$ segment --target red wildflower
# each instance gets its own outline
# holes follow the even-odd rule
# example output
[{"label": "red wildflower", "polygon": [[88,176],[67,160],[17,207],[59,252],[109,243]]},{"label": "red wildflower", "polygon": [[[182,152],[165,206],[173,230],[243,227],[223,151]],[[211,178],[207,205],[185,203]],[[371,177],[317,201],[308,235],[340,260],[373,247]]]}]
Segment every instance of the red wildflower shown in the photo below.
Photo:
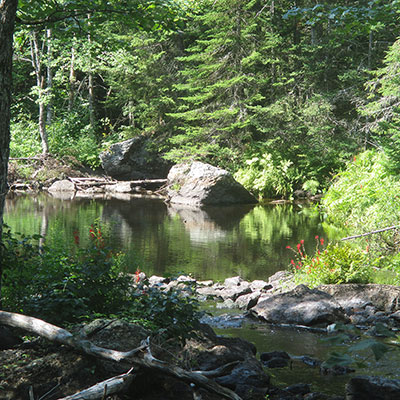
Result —
[{"label": "red wildflower", "polygon": [[92,224],[89,230],[90,235],[94,238],[95,236],[94,227]]},{"label": "red wildflower", "polygon": [[324,240],[322,237],[320,240],[321,245],[324,245]]},{"label": "red wildflower", "polygon": [[316,234],[315,239],[318,240],[319,238],[318,234],[317,236]]},{"label": "red wildflower", "polygon": [[140,279],[140,274],[141,272],[139,268],[138,268],[135,273],[135,279],[136,283],[139,283]]},{"label": "red wildflower", "polygon": [[80,242],[79,233],[78,231],[75,231],[73,232],[74,236],[74,241],[76,245],[79,245]]},{"label": "red wildflower", "polygon": [[300,254],[300,252],[301,244],[299,244],[301,243],[297,244],[297,249]]},{"label": "red wildflower", "polygon": [[300,243],[303,244],[304,244],[304,240],[301,240]]},{"label": "red wildflower", "polygon": [[288,245],[287,247],[286,245],[286,249],[290,249],[292,248]]},{"label": "red wildflower", "polygon": [[292,266],[293,265],[295,265],[295,263],[293,259],[291,261]]}]

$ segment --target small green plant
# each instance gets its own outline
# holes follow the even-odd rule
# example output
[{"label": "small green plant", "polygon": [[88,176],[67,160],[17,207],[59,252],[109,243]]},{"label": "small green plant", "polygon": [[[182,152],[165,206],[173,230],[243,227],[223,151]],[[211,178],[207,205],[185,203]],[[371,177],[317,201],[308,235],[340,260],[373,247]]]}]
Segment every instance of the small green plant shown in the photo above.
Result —
[{"label": "small green plant", "polygon": [[298,172],[291,161],[276,157],[266,151],[265,153],[255,154],[251,158],[246,160],[245,165],[236,172],[234,176],[236,180],[257,196],[261,198],[269,198],[278,196],[289,197],[293,191],[295,182],[299,179]]},{"label": "small green plant", "polygon": [[371,277],[371,268],[367,251],[363,252],[346,244],[329,244],[324,248],[325,240],[316,235],[316,245],[315,254],[312,256],[307,255],[304,245],[304,239],[297,244],[296,250],[287,245],[287,249],[293,251],[295,255],[291,262],[291,267],[295,275],[296,282],[305,283],[311,287],[315,287],[321,284],[361,283],[366,283],[370,281]]},{"label": "small green plant", "polygon": [[8,227],[3,234],[2,258],[4,268],[2,294],[3,309],[15,312],[19,312],[44,319],[49,322],[57,324],[70,323],[101,317],[123,318],[132,322],[139,323],[160,336],[182,340],[192,336],[200,316],[197,300],[193,297],[190,287],[162,291],[149,285],[147,279],[141,280],[139,269],[134,284],[127,274],[123,273],[124,255],[113,251],[107,244],[107,238],[101,225],[96,223],[89,227],[89,244],[81,248],[81,237],[78,231],[74,232],[72,249],[59,247],[51,249],[39,245],[40,235],[24,236],[19,234],[13,235]]},{"label": "small green plant", "polygon": [[[340,351],[336,350],[330,353],[328,359],[323,362],[322,367],[331,368],[338,366],[344,367],[353,366],[360,368],[366,368],[368,359],[373,356],[377,362],[387,353],[394,348],[387,344],[383,340],[379,340],[372,338],[363,338],[359,329],[352,325],[333,324],[328,327],[329,336],[322,340],[332,345],[341,345],[347,342],[354,342],[344,350]],[[396,338],[396,334],[388,329],[384,324],[377,323],[375,327],[376,331],[376,335],[378,335],[382,338]],[[357,357],[353,356],[357,353]]]},{"label": "small green plant", "polygon": [[135,291],[132,293],[132,305],[129,309],[129,318],[141,318],[151,324],[155,332],[165,337],[173,337],[182,341],[189,337],[193,336],[195,329],[202,314],[198,309],[199,304],[195,298],[191,287],[187,285],[183,288],[172,288],[167,291],[162,291],[157,288],[149,286],[147,278],[139,281]]}]

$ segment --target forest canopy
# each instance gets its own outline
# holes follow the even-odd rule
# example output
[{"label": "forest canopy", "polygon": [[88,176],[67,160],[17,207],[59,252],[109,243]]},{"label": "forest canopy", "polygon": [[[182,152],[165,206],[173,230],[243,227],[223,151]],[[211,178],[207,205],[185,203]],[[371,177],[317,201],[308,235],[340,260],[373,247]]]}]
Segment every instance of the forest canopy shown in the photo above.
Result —
[{"label": "forest canopy", "polygon": [[317,4],[313,1],[206,0],[196,1],[143,1],[140,6],[111,1],[59,2],[20,2],[15,37],[11,156],[17,157],[51,153],[55,157],[71,156],[91,167],[99,166],[98,154],[112,143],[140,135],[149,136],[166,159],[176,162],[191,159],[206,161],[230,169],[239,180],[260,197],[290,197],[297,188],[314,193],[323,191],[337,172],[357,153],[372,147],[383,148],[397,165],[398,153],[396,72],[398,61],[397,23],[400,6],[399,1],[324,1]]}]

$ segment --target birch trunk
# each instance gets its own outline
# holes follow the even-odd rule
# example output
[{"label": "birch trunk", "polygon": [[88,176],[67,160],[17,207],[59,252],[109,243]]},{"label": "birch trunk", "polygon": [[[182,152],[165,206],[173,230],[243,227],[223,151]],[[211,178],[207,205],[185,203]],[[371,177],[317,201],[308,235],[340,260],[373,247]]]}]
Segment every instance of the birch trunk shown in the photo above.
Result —
[{"label": "birch trunk", "polygon": [[41,49],[40,50],[38,35],[36,31],[33,30],[31,40],[31,53],[32,65],[34,69],[35,73],[38,91],[39,115],[39,131],[41,139],[42,151],[42,155],[47,155],[49,151],[47,134],[46,127],[46,112],[45,99],[46,79],[43,70],[42,56],[43,56]]}]

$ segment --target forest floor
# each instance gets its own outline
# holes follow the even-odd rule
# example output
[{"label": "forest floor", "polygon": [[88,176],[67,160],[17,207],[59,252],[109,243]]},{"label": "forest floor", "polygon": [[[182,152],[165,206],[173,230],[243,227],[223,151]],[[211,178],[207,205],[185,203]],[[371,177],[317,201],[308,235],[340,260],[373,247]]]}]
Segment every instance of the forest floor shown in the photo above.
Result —
[{"label": "forest floor", "polygon": [[54,181],[71,177],[89,177],[102,175],[103,171],[99,168],[95,170],[85,166],[73,157],[65,157],[61,159],[57,159],[49,155],[45,157],[35,157],[20,159],[10,159],[8,173],[8,181],[10,186],[15,185],[27,185],[34,189],[40,189],[43,187],[50,186]]}]

